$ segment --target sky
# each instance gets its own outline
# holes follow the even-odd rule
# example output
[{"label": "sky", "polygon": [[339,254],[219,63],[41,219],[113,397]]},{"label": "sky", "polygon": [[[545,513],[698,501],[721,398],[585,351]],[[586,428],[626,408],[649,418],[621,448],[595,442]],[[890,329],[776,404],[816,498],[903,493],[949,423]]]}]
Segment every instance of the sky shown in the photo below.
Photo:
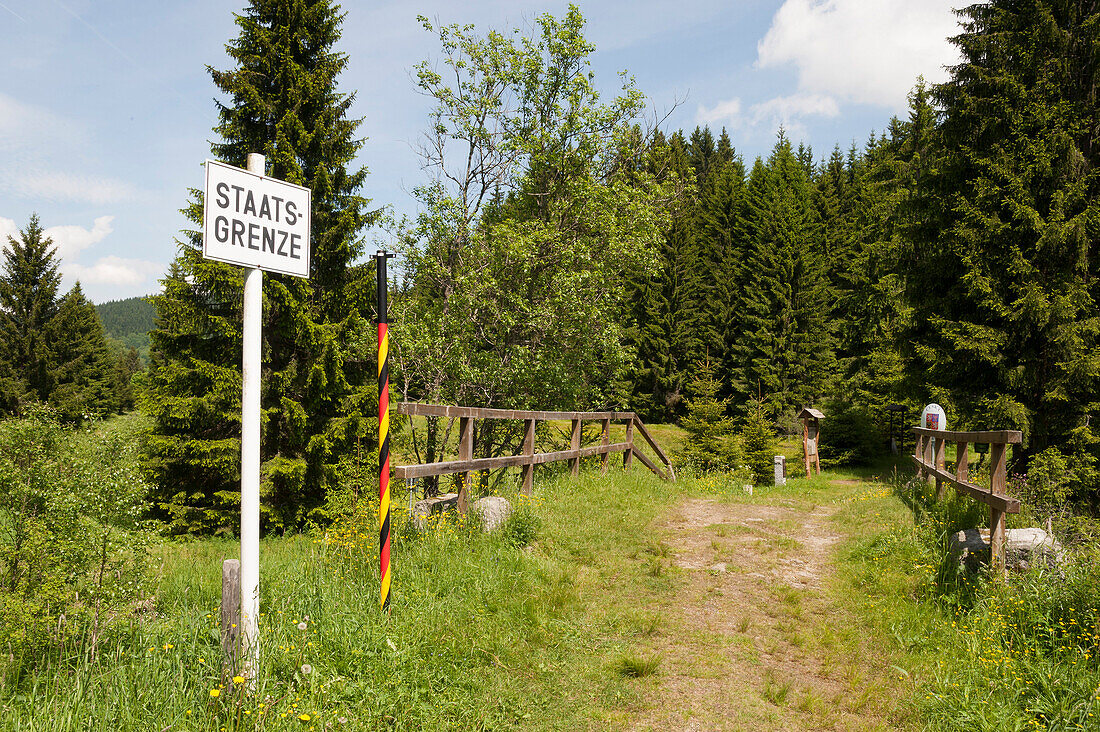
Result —
[{"label": "sky", "polygon": [[[65,288],[77,281],[94,303],[153,293],[178,250],[177,233],[188,225],[181,212],[191,188],[201,188],[216,119],[217,92],[206,68],[231,69],[224,45],[238,34],[234,15],[244,10],[243,0],[0,0],[0,242],[17,235],[35,212],[57,248]],[[907,96],[920,74],[930,83],[943,81],[959,54],[946,39],[958,31],[951,0],[603,0],[577,3],[587,23],[585,36],[597,49],[591,58],[597,84],[608,100],[617,91],[619,71],[628,71],[647,98],[650,118],[667,118],[662,129],[726,128],[737,152],[749,162],[770,152],[781,124],[792,141],[810,144],[818,158],[865,141],[907,110]],[[438,24],[473,23],[479,31],[526,28],[543,12],[563,16],[569,3],[522,0],[423,0],[418,3],[347,0],[340,50],[350,58],[339,89],[356,95],[350,115],[363,120],[359,131],[366,139],[356,162],[370,170],[363,194],[399,215],[416,213],[411,190],[428,179],[414,150],[431,105],[416,89],[411,68],[420,61],[438,59],[438,44],[416,19],[423,14]],[[366,230],[369,251],[382,233]]]}]

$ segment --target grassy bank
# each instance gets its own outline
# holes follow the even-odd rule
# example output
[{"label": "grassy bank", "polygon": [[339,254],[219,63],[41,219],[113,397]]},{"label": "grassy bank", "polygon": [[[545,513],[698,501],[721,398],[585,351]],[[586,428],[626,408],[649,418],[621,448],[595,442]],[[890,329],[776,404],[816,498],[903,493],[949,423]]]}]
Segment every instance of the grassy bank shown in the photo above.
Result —
[{"label": "grassy bank", "polygon": [[419,537],[406,530],[396,537],[391,615],[378,613],[375,525],[372,510],[324,535],[268,539],[262,544],[262,663],[251,680],[239,684],[222,672],[217,623],[221,560],[236,555],[235,542],[210,541],[164,544],[154,549],[155,591],[89,658],[87,641],[56,650],[16,687],[0,691],[0,730],[275,729],[285,724],[304,729],[577,729],[592,726],[635,694],[620,660],[629,658],[632,638],[647,626],[639,596],[670,591],[670,581],[646,571],[647,527],[676,496],[676,490],[637,470],[629,476],[613,472],[542,484],[535,504],[521,509],[508,532],[485,536],[457,522],[436,521]]}]

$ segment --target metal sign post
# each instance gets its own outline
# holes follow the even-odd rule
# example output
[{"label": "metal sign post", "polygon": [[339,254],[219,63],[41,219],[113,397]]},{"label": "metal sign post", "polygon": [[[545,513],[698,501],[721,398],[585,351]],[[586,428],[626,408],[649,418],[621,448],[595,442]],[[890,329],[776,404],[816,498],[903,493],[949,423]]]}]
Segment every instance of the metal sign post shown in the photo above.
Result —
[{"label": "metal sign post", "polygon": [[309,189],[265,176],[266,159],[263,154],[250,153],[247,158],[247,171],[215,161],[206,161],[203,254],[205,258],[247,267],[243,298],[241,462],[240,633],[246,672],[258,664],[260,486],[260,464],[263,270],[309,278],[311,195]]}]

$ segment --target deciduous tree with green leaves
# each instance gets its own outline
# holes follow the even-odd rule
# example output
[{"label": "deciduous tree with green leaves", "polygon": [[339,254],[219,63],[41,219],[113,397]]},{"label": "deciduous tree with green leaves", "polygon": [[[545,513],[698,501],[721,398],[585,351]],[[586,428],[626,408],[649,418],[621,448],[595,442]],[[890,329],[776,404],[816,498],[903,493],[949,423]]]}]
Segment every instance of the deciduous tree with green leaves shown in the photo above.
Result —
[{"label": "deciduous tree with green leaves", "polygon": [[641,109],[642,96],[631,80],[624,81],[620,96],[604,103],[594,84],[589,58],[594,49],[583,37],[584,20],[575,6],[562,18],[539,15],[530,34],[494,31],[481,36],[470,26],[435,27],[423,18],[425,29],[437,36],[442,52],[438,67],[426,62],[417,67],[418,86],[434,105],[420,151],[431,180],[417,189],[422,213],[398,231],[404,279],[391,313],[399,389],[409,398],[488,406],[585,408],[621,404],[621,376],[628,361],[620,321],[624,273],[653,267],[653,251],[667,222],[670,190],[638,163],[649,147],[630,127]]}]

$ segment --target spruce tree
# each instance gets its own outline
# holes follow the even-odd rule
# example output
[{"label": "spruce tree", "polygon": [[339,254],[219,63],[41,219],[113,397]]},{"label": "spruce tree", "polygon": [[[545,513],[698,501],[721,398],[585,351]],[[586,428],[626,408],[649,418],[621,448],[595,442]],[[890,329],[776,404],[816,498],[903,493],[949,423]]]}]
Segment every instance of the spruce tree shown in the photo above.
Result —
[{"label": "spruce tree", "polygon": [[[374,438],[370,418],[375,398],[372,329],[369,322],[374,268],[355,263],[363,252],[359,232],[371,217],[359,192],[367,170],[350,167],[362,143],[355,135],[360,122],[346,116],[354,96],[337,91],[337,78],[348,62],[345,55],[335,51],[343,15],[330,0],[253,0],[237,20],[241,33],[226,47],[236,66],[229,70],[209,70],[215,84],[229,99],[218,103],[220,138],[211,151],[223,162],[243,167],[248,152],[264,153],[270,176],[312,189],[311,279],[264,274],[261,458],[262,506],[265,529],[299,527],[312,516],[335,481],[341,459],[357,441]],[[226,529],[237,525],[240,459],[240,381],[242,269],[202,259],[200,235],[184,231],[179,254],[166,279],[164,293],[154,299],[157,312],[147,402],[156,422],[145,465],[157,486],[157,504],[177,533]],[[202,212],[197,192],[185,212],[198,224]]]},{"label": "spruce tree", "polygon": [[948,81],[933,90],[942,114],[943,159],[921,201],[928,211],[907,255],[907,291],[915,309],[908,335],[913,380],[926,380],[949,396],[962,420],[974,426],[1021,429],[1025,436],[1024,459],[1053,445],[1091,461],[1096,451],[1096,425],[1100,416],[1100,369],[1097,308],[1100,286],[1095,275],[1100,259],[1100,56],[1097,47],[1100,7],[1090,0],[995,0],[961,9],[962,32],[952,40],[963,55]]},{"label": "spruce tree", "polygon": [[718,397],[720,383],[716,375],[714,365],[707,359],[695,364],[691,388],[693,396],[689,401],[687,413],[682,421],[682,426],[688,434],[687,441],[682,454],[684,459],[703,472],[729,469],[733,461],[734,450],[730,440],[734,429],[734,420],[726,415],[729,401]]},{"label": "spruce tree", "polygon": [[833,341],[826,320],[830,298],[821,233],[812,208],[811,189],[802,163],[797,159],[788,140],[781,135],[766,165],[758,159],[747,186],[744,228],[750,248],[741,267],[743,287],[738,310],[740,329],[731,348],[732,382],[738,396],[734,402],[743,404],[751,397],[763,392],[769,413],[781,417],[799,404],[811,403],[822,394],[834,373]]},{"label": "spruce tree", "polygon": [[[648,276],[642,273],[632,278],[628,288],[631,316],[626,338],[635,355],[635,364],[631,372],[633,408],[648,420],[671,421],[684,413],[685,388],[692,358],[702,351],[696,323],[697,314],[690,297],[690,282],[698,268],[695,246],[695,196],[688,195],[675,209],[658,251],[661,266],[656,275]],[[694,192],[694,177],[686,143],[682,135],[676,132],[668,141],[667,150],[658,157],[667,167],[667,175],[686,181]],[[662,148],[664,140],[658,137],[654,145]]]},{"label": "spruce tree", "polygon": [[60,420],[71,423],[79,423],[90,415],[116,413],[118,406],[117,396],[114,388],[114,363],[110,355],[103,329],[93,304],[85,298],[78,282],[58,303],[56,313],[47,326],[46,331],[50,387],[47,402],[57,410]]},{"label": "spruce tree", "polygon": [[57,294],[61,280],[52,240],[45,236],[37,215],[32,214],[26,228],[20,231],[20,237],[8,237],[0,280],[0,410],[10,414],[29,401],[45,402],[50,395],[51,383],[47,336],[49,324],[57,311]]}]

